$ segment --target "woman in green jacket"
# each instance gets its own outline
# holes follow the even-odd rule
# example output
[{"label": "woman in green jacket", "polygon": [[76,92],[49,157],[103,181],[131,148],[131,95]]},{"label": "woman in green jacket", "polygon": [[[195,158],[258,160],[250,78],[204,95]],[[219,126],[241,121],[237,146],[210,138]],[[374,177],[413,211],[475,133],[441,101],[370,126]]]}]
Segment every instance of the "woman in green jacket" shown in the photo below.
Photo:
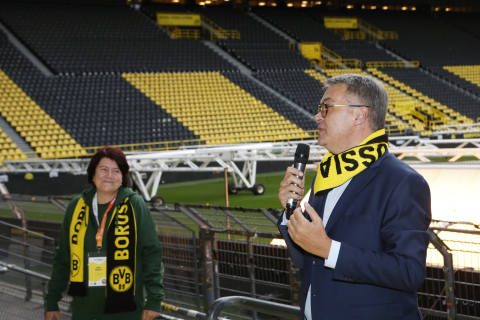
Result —
[{"label": "woman in green jacket", "polygon": [[71,201],[67,209],[60,233],[59,245],[56,249],[51,279],[48,285],[46,320],[61,320],[58,304],[68,285],[68,294],[73,296],[72,306],[72,320],[151,320],[159,315],[161,301],[164,297],[163,288],[163,278],[162,249],[157,235],[153,218],[143,199],[127,187],[129,166],[123,152],[116,148],[106,147],[97,152],[92,158],[87,170],[88,180],[93,186]]}]

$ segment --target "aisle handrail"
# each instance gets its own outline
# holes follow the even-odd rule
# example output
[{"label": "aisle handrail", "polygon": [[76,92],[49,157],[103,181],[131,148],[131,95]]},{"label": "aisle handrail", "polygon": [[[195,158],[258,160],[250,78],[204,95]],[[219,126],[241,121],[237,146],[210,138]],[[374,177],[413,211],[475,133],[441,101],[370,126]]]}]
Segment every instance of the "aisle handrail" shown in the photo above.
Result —
[{"label": "aisle handrail", "polygon": [[226,308],[235,307],[264,313],[290,319],[299,319],[301,315],[299,307],[291,306],[263,300],[240,296],[232,296],[228,297],[223,297],[216,300],[209,309],[207,315],[207,320],[217,320],[222,310]]}]

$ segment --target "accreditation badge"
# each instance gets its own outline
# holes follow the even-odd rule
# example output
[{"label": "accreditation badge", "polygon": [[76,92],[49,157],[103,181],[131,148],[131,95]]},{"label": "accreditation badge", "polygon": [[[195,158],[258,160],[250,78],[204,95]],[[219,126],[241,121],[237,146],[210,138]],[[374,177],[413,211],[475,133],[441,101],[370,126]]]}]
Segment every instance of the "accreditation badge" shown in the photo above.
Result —
[{"label": "accreditation badge", "polygon": [[106,286],[107,277],[106,276],[106,271],[107,267],[106,262],[107,258],[105,253],[88,253],[88,281],[89,287]]}]

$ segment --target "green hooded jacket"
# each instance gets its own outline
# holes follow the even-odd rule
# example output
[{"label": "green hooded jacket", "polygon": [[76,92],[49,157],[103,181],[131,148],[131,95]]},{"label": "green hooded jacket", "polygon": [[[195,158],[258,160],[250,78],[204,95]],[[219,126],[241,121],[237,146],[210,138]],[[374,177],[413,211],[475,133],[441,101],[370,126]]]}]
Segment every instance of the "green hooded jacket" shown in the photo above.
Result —
[{"label": "green hooded jacket", "polygon": [[[106,299],[105,286],[99,287],[88,287],[88,267],[84,267],[84,282],[88,294],[84,297],[74,296],[72,303],[72,320],[141,320],[143,310],[160,311],[161,302],[164,297],[162,250],[156,231],[155,223],[149,210],[142,198],[134,193],[130,188],[120,187],[117,196],[114,207],[108,212],[107,221],[111,219],[114,209],[128,196],[134,208],[137,226],[136,275],[135,301],[138,309],[134,312],[111,314],[103,314]],[[94,187],[83,192],[82,195],[72,200],[68,206],[60,231],[59,246],[56,248],[51,279],[48,285],[48,292],[45,297],[47,311],[59,311],[58,302],[62,297],[62,293],[66,291],[69,284],[70,270],[70,257],[69,230],[73,214],[78,201],[82,196],[89,209],[89,216],[84,245],[84,261],[88,262],[88,252],[97,252],[95,236],[98,228],[98,224],[92,210],[92,201],[97,189]],[[98,212],[100,223],[108,204],[98,204]],[[106,252],[107,230],[105,230],[103,237],[103,244],[100,252]],[[145,302],[145,290],[147,298]]]}]

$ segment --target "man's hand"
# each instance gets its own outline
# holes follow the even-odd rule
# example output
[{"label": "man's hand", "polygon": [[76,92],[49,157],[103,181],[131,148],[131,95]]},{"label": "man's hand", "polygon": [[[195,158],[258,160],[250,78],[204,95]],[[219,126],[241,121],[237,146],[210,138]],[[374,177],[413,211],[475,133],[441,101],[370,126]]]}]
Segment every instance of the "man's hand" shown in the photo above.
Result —
[{"label": "man's hand", "polygon": [[152,320],[159,316],[161,313],[156,311],[150,310],[145,310],[143,311],[142,320]]},{"label": "man's hand", "polygon": [[50,312],[46,312],[46,318],[44,319],[49,320],[61,320],[60,314],[59,311],[48,311]]},{"label": "man's hand", "polygon": [[[285,176],[280,185],[279,193],[278,197],[283,207],[286,209],[286,203],[289,198],[297,199],[299,204],[304,195],[304,176],[303,172],[293,167],[289,167],[286,171]],[[301,179],[298,178],[294,175],[300,176]],[[294,182],[298,187],[293,184]],[[296,194],[292,192],[298,193]]]},{"label": "man's hand", "polygon": [[302,214],[301,208],[297,208],[291,216],[289,221],[287,223],[288,232],[293,241],[305,250],[317,256],[327,259],[331,248],[332,240],[327,236],[322,220],[311,205],[306,202],[304,207],[312,220],[310,223]]}]

